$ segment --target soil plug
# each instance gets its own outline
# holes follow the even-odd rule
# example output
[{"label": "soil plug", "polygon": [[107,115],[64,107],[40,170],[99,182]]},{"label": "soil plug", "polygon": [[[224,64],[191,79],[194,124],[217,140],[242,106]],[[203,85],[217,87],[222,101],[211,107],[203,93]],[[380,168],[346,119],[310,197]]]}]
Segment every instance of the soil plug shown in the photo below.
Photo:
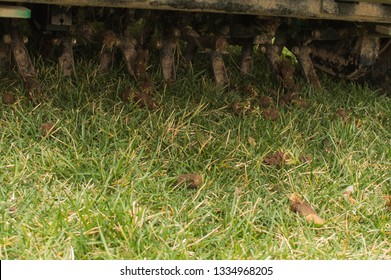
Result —
[{"label": "soil plug", "polygon": [[9,105],[14,103],[15,101],[15,97],[12,93],[8,92],[5,92],[2,97],[2,100],[3,104]]},{"label": "soil plug", "polygon": [[242,93],[243,95],[253,99],[259,96],[259,94],[258,90],[254,85],[248,84],[249,85],[244,85],[242,88]]},{"label": "soil plug", "polygon": [[298,194],[294,193],[289,198],[291,206],[291,210],[298,213],[305,218],[308,222],[312,222],[316,225],[320,226],[324,224],[324,222],[317,214],[309,204],[304,201],[303,200]]},{"label": "soil plug", "polygon": [[183,174],[179,175],[177,181],[177,185],[181,185],[182,184],[186,186],[186,187],[190,189],[194,189],[198,188],[201,183],[202,185],[202,176],[198,175],[200,174],[192,173],[188,173],[190,174]]},{"label": "soil plug", "polygon": [[43,124],[42,123],[41,129],[42,135],[45,136],[46,136],[53,132],[53,131],[55,124],[54,124],[51,122],[47,122]]},{"label": "soil plug", "polygon": [[278,151],[274,153],[268,153],[270,154],[266,155],[263,161],[266,165],[271,166],[275,166],[279,168],[281,168],[286,162],[286,158],[287,158],[286,154],[280,151]]},{"label": "soil plug", "polygon": [[264,109],[262,113],[262,114],[265,119],[274,121],[278,119],[280,114],[278,110],[273,108],[269,108],[271,109]]},{"label": "soil plug", "polygon": [[153,83],[151,79],[147,78],[143,78],[141,81],[140,86],[141,90],[143,93],[151,95],[153,91]]},{"label": "soil plug", "polygon": [[157,105],[154,99],[151,95],[141,92],[137,92],[133,89],[131,87],[127,87],[124,91],[122,95],[122,99],[126,102],[130,102],[132,100],[141,107],[146,107],[150,110],[153,110],[157,108]]},{"label": "soil plug", "polygon": [[342,118],[343,122],[346,122],[348,117],[348,115],[345,109],[341,108],[339,108],[336,113],[338,116]]},{"label": "soil plug", "polygon": [[134,90],[129,86],[127,87],[126,87],[122,94],[122,100],[125,102],[130,102],[130,101],[133,97],[135,94]]},{"label": "soil plug", "polygon": [[259,99],[259,103],[262,108],[267,108],[271,106],[272,102],[272,98],[264,95],[262,95]]},{"label": "soil plug", "polygon": [[308,109],[309,108],[311,107],[311,102],[309,100],[305,99],[295,99],[297,100],[293,100],[293,104],[299,107]]},{"label": "soil plug", "polygon": [[153,97],[145,93],[140,93],[142,92],[138,93],[134,96],[133,101],[141,107],[146,107],[150,110],[153,110],[157,108],[158,107]]},{"label": "soil plug", "polygon": [[250,108],[249,108],[248,104],[236,103],[232,103],[229,107],[235,115],[239,116],[243,116],[242,117],[250,112]]}]

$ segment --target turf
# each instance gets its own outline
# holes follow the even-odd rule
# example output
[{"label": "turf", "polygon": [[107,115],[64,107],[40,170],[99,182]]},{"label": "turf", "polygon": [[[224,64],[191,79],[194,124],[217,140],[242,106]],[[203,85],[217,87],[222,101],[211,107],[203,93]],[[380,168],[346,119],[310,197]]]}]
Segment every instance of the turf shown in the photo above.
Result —
[{"label": "turf", "polygon": [[[156,84],[153,93],[159,108],[152,110],[121,101],[122,91],[129,85],[137,90],[138,84],[127,75],[123,63],[108,73],[97,73],[95,61],[77,61],[76,76],[67,79],[61,76],[55,63],[37,61],[42,87],[49,99],[37,106],[26,100],[21,82],[15,73],[4,74],[1,83],[2,93],[11,92],[18,98],[13,105],[0,104],[0,259],[391,259],[391,229],[390,210],[385,206],[384,195],[391,195],[391,98],[366,86],[322,77],[323,90],[314,91],[298,76],[301,87],[300,98],[303,102],[284,102],[280,83],[272,78],[264,61],[256,60],[256,73],[243,81],[254,86],[259,95],[271,96],[271,107],[278,109],[279,115],[275,121],[266,118],[256,98],[245,94],[234,84],[240,79],[234,56],[227,59],[230,68],[231,88],[215,87],[208,69],[199,62],[193,69],[179,68],[177,81],[167,86],[162,85],[160,70],[156,64],[148,70]],[[322,226],[314,225],[290,209],[289,195],[298,193],[325,222]],[[195,190],[177,184],[178,175],[195,172],[202,176],[202,182]],[[269,164],[265,159],[276,151],[284,155],[281,164]],[[232,102],[251,109],[237,115],[231,109]],[[343,194],[343,190],[352,185],[355,191],[348,199]],[[55,125],[47,134],[41,128],[48,121]]]}]

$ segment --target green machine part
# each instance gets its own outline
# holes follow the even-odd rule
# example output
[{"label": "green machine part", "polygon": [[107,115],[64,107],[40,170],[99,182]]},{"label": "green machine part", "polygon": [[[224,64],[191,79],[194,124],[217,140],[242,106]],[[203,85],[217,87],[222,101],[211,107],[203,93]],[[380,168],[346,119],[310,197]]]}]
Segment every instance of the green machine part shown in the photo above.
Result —
[{"label": "green machine part", "polygon": [[0,5],[0,18],[23,18],[27,19],[31,17],[31,10],[27,8],[20,6],[14,6]]}]

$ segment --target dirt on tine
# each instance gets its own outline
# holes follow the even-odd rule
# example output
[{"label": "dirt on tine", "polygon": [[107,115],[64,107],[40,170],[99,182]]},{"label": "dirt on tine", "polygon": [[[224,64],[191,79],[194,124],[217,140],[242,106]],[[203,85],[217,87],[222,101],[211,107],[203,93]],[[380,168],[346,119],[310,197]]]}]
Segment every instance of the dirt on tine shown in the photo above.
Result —
[{"label": "dirt on tine", "polygon": [[[365,4],[369,7],[376,6],[362,15],[361,9],[352,9],[343,13],[338,9],[328,13],[319,13],[322,4],[306,1],[297,6],[297,1],[289,0],[277,4],[268,0],[262,2],[254,1],[247,2],[233,1],[234,5],[227,5],[210,0],[192,1],[169,1],[172,11],[164,11],[164,5],[157,10],[143,1],[106,1],[104,7],[83,7],[76,1],[67,2],[69,7],[50,6],[46,9],[32,5],[31,20],[35,22],[34,39],[42,46],[53,45],[57,50],[57,56],[51,59],[57,60],[64,76],[72,76],[74,69],[74,46],[92,45],[100,57],[98,70],[105,71],[113,66],[115,58],[122,57],[129,75],[137,82],[143,94],[134,96],[135,102],[150,109],[157,107],[150,99],[152,88],[149,84],[150,57],[159,55],[163,84],[170,84],[177,79],[177,68],[184,64],[197,63],[198,54],[208,57],[209,61],[205,68],[210,68],[216,85],[224,87],[232,83],[230,72],[225,62],[226,54],[235,46],[241,49],[240,61],[236,62],[244,79],[257,74],[252,72],[254,56],[261,54],[268,61],[269,67],[265,71],[271,71],[287,95],[280,100],[284,104],[298,99],[292,99],[292,94],[300,94],[299,79],[296,75],[301,75],[315,90],[322,87],[318,76],[319,72],[345,79],[355,80],[363,78],[371,80],[389,91],[391,76],[391,41],[389,37],[391,31],[389,14],[391,10],[391,6],[374,3]],[[0,58],[13,57],[29,97],[35,104],[45,97],[41,92],[39,78],[27,48],[26,27],[24,19],[14,19],[4,22],[4,30],[9,30],[3,37],[4,44],[1,44]],[[251,99],[259,96],[258,88],[247,84],[243,90]],[[260,98],[261,107],[270,107],[268,99]],[[307,107],[305,102],[298,101],[299,106]],[[187,13],[179,11],[179,7],[188,9]],[[50,3],[62,5],[61,1],[55,0]],[[116,5],[129,9],[114,8],[109,5]],[[275,119],[266,112],[265,118]],[[198,12],[201,7],[206,12]],[[352,24],[355,20],[361,24]],[[385,23],[376,25],[372,22]],[[337,25],[335,19],[340,19]]]}]

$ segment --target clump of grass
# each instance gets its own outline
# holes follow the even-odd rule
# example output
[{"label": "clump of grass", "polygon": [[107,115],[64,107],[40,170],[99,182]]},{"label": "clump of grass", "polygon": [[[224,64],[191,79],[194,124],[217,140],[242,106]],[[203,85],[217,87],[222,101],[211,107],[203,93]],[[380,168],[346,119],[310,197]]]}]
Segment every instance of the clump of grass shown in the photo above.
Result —
[{"label": "clump of grass", "polygon": [[[391,100],[361,85],[324,80],[325,89],[316,93],[304,84],[299,97],[309,100],[309,106],[303,107],[291,103],[283,106],[271,87],[274,83],[268,72],[258,69],[254,76],[247,78],[263,95],[270,96],[280,115],[275,121],[264,118],[261,107],[255,106],[245,115],[236,115],[228,108],[231,102],[248,101],[235,88],[225,89],[216,87],[202,64],[195,64],[193,70],[178,69],[178,82],[166,87],[159,83],[160,75],[157,67],[149,69],[155,84],[154,96],[160,106],[152,111],[121,100],[121,92],[128,86],[137,87],[137,83],[129,78],[122,67],[105,74],[95,73],[96,64],[82,61],[77,66],[77,78],[62,79],[55,64],[39,65],[39,72],[48,101],[35,107],[23,98],[11,105],[0,105],[0,210],[0,256],[4,259],[291,259],[390,259],[390,227],[389,214],[382,198],[391,190],[391,161],[390,138]],[[289,209],[289,196],[292,192],[300,194],[326,222],[318,228]],[[194,189],[182,188],[176,184],[179,175],[188,173],[202,174],[203,182]],[[24,96],[22,86],[14,75],[1,81],[2,87],[19,98]],[[284,153],[281,165],[265,164],[265,157],[276,152]],[[355,188],[353,205],[342,196],[343,189],[352,184]],[[47,121],[55,125],[50,132],[42,135],[41,128]],[[240,80],[233,64],[231,70],[231,80]],[[341,107],[347,112],[343,119],[337,112]],[[265,68],[261,61],[258,68]]]}]

